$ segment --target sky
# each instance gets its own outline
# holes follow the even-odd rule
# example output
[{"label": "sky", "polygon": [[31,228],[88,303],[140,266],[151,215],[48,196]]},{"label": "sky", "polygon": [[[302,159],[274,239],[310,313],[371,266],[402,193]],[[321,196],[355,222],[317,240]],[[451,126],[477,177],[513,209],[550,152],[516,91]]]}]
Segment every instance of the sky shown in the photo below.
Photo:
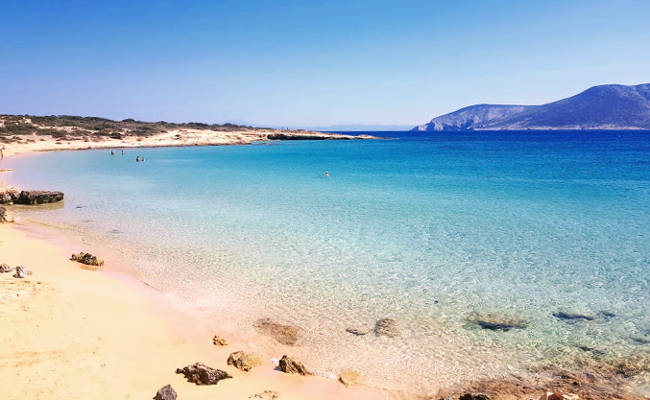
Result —
[{"label": "sky", "polygon": [[60,114],[175,122],[246,123],[262,126],[318,127],[343,124],[394,125],[409,126],[424,123],[435,116],[475,103],[539,104],[570,96],[594,85],[609,83],[635,84],[650,82],[650,0],[584,1],[432,1],[305,1],[102,1],[0,0],[0,113],[47,115]]}]

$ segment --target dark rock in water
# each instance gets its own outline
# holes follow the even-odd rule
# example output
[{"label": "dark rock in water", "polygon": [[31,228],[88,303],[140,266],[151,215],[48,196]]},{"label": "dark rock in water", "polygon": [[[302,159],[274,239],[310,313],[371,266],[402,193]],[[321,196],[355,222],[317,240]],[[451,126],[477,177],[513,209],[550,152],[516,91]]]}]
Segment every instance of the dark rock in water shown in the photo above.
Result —
[{"label": "dark rock in water", "polygon": [[21,191],[19,197],[15,202],[17,204],[31,205],[58,202],[64,199],[64,195],[62,192],[54,191]]},{"label": "dark rock in water", "polygon": [[375,325],[374,332],[376,336],[382,336],[395,337],[399,335],[399,330],[398,332],[396,321],[392,319],[388,318],[378,319]]},{"label": "dark rock in water", "polygon": [[282,372],[289,373],[293,373],[303,375],[313,375],[301,362],[294,360],[286,355],[283,355],[279,362],[279,367]]},{"label": "dark rock in water", "polygon": [[483,394],[471,394],[467,393],[462,395],[459,398],[459,400],[490,400],[490,399],[487,395]]},{"label": "dark rock in water", "polygon": [[346,328],[346,332],[347,332],[356,336],[361,336],[365,335],[369,333],[369,330],[363,330],[355,328]]},{"label": "dark rock in water", "polygon": [[611,312],[605,311],[599,311],[598,314],[598,316],[606,320],[616,317],[616,314]]},{"label": "dark rock in water", "polygon": [[227,360],[227,364],[235,367],[241,370],[245,371],[249,371],[253,368],[257,366],[261,365],[261,360],[256,354],[252,353],[248,353],[241,351],[238,351],[231,353]]},{"label": "dark rock in water", "polygon": [[92,266],[104,266],[104,261],[89,253],[81,252],[77,254],[72,254],[70,259],[73,261]]},{"label": "dark rock in water", "polygon": [[567,321],[578,321],[582,320],[589,321],[595,320],[593,316],[586,315],[574,313],[565,312],[559,311],[561,312],[557,312],[553,313],[553,316],[559,319]]},{"label": "dark rock in water", "polygon": [[498,313],[472,313],[467,319],[467,321],[483,329],[498,331],[508,331],[512,329],[523,329],[527,327],[528,321],[522,318],[516,316]]},{"label": "dark rock in water", "polygon": [[6,273],[10,272],[15,268],[13,268],[6,264],[1,264],[0,267],[0,273]]},{"label": "dark rock in water", "polygon": [[224,379],[233,378],[228,373],[222,370],[216,369],[199,362],[182,368],[178,368],[176,371],[177,374],[183,374],[188,381],[200,385],[213,385]]},{"label": "dark rock in water", "polygon": [[581,346],[577,346],[577,348],[585,352],[588,352],[592,354],[593,356],[600,357],[604,356],[606,353],[602,351],[592,347],[588,346],[584,346],[580,345]]},{"label": "dark rock in water", "polygon": [[156,400],[176,400],[177,398],[177,394],[173,388],[168,384],[157,391],[157,392],[153,399]]},{"label": "dark rock in water", "polygon": [[13,277],[18,278],[24,278],[28,275],[31,275],[32,272],[28,270],[22,266],[17,266],[16,268],[16,272],[13,276]]},{"label": "dark rock in water", "polygon": [[630,337],[630,338],[634,343],[643,345],[648,344],[650,344],[650,339],[642,337],[636,336],[632,336],[634,337]]},{"label": "dark rock in water", "polygon": [[278,342],[285,345],[295,345],[298,339],[298,334],[299,330],[298,327],[277,323],[267,318],[260,319],[255,322],[254,326],[258,332],[273,337]]}]

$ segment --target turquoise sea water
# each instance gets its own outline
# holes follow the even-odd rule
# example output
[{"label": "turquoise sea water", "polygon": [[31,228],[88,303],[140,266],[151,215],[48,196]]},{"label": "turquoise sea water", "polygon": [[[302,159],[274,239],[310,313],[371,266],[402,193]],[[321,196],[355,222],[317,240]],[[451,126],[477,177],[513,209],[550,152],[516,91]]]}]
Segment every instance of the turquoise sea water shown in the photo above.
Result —
[{"label": "turquoise sea water", "polygon": [[[243,146],[127,150],[126,156],[110,156],[108,151],[61,152],[14,158],[5,164],[15,169],[12,181],[66,192],[64,208],[29,212],[31,217],[71,225],[97,242],[108,242],[135,260],[134,274],[151,285],[178,294],[239,334],[254,336],[253,321],[265,317],[296,324],[302,328],[298,346],[288,350],[321,371],[332,372],[349,367],[361,370],[371,383],[388,387],[412,386],[428,391],[460,380],[525,371],[532,364],[552,360],[570,365],[573,360],[650,353],[650,132],[520,132],[506,133],[482,132],[399,137],[394,140],[364,141],[282,142]],[[528,320],[527,328],[496,332],[473,325],[467,319],[476,312],[513,315]],[[401,335],[397,338],[349,335],[346,327],[371,328],[380,317],[395,318]],[[568,321],[552,316],[560,310],[594,316],[592,321]],[[147,162],[135,163],[135,155],[144,155]]]}]

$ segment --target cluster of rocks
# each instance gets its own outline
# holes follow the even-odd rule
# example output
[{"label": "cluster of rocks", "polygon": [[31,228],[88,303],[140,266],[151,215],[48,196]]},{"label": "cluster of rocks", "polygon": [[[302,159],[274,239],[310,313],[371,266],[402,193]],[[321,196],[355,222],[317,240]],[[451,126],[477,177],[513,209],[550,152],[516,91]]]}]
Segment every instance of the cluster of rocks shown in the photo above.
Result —
[{"label": "cluster of rocks", "polygon": [[44,191],[36,190],[26,191],[24,190],[19,192],[15,189],[7,189],[0,192],[0,204],[12,204],[33,205],[58,202],[64,200],[64,194],[59,191]]},{"label": "cluster of rocks", "polygon": [[31,271],[20,265],[13,268],[6,264],[0,264],[0,273],[8,273],[14,271],[16,271],[15,272],[13,276],[15,278],[20,278],[20,279],[24,278],[28,275],[30,275],[33,273]]},{"label": "cluster of rocks", "polygon": [[70,260],[78,262],[87,265],[91,266],[100,267],[104,265],[104,261],[93,255],[89,253],[81,252],[76,254],[72,254]]},{"label": "cluster of rocks", "polygon": [[[376,336],[386,336],[392,338],[399,336],[399,332],[396,321],[393,319],[387,318],[383,318],[376,321],[374,328],[372,330]],[[362,336],[366,335],[370,333],[371,329],[362,329],[354,327],[346,327],[346,332],[356,336]]]},{"label": "cluster of rocks", "polygon": [[512,329],[525,329],[528,325],[528,321],[517,316],[500,313],[480,313],[476,312],[469,315],[466,320],[471,324],[479,327],[483,329],[498,331],[508,331]]},{"label": "cluster of rocks", "polygon": [[198,362],[191,365],[186,366],[182,368],[178,368],[176,371],[177,374],[183,374],[188,381],[196,384],[197,385],[214,385],[222,380],[232,378],[232,376],[225,371],[210,367],[200,362]]}]

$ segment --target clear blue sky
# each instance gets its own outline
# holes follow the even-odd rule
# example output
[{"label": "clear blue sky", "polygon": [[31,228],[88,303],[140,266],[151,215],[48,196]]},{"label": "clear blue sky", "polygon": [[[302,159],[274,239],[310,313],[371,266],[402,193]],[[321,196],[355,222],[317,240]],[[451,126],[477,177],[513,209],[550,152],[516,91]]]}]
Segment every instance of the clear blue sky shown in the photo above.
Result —
[{"label": "clear blue sky", "polygon": [[466,105],[485,102],[534,104],[550,101],[576,93],[592,85],[606,83],[636,84],[650,81],[650,1],[354,1],[103,1],[1,0],[0,15],[0,113],[96,115],[120,119],[129,117],[146,120],[222,122],[244,121],[260,125],[312,126],[345,123],[391,124],[414,125]]}]

